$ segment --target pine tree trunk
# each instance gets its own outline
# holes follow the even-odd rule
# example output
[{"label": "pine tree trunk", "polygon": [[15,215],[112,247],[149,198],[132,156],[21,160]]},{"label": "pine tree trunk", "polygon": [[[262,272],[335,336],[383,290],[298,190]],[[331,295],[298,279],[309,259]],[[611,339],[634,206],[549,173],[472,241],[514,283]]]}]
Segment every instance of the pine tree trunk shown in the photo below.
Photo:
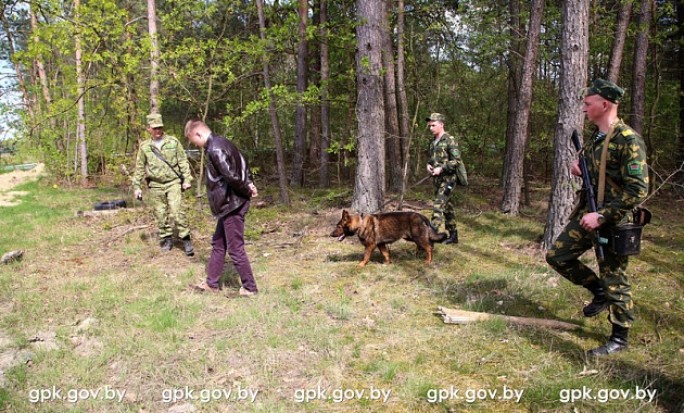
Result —
[{"label": "pine tree trunk", "polygon": [[329,183],[328,171],[329,157],[328,149],[330,145],[330,123],[328,95],[329,67],[328,37],[327,20],[327,0],[320,0],[320,44],[321,82],[320,97],[321,101],[320,106],[321,132],[320,166],[319,173],[319,186],[323,188],[327,187]]},{"label": "pine tree trunk", "polygon": [[404,163],[403,179],[405,187],[406,175],[406,163],[408,159],[408,154],[410,131],[410,124],[408,103],[406,91],[405,78],[404,32],[404,0],[398,0],[397,37],[397,59],[396,66],[397,88],[399,111],[399,123],[400,139],[402,154],[401,158]]},{"label": "pine tree trunk", "polygon": [[[276,156],[279,179],[280,202],[288,206],[290,202],[288,193],[284,154],[283,150],[281,130],[275,102],[275,97],[272,92],[270,80],[268,58],[264,51],[263,60],[263,72],[264,84],[269,96],[269,113],[273,130],[276,149]],[[266,34],[265,20],[263,6],[263,0],[256,0],[256,4],[260,30],[260,37],[262,41],[266,40],[265,32]]]},{"label": "pine tree trunk", "polygon": [[570,173],[570,165],[577,155],[570,139],[573,130],[577,130],[581,136],[583,121],[582,105],[577,99],[577,91],[587,84],[588,50],[588,34],[589,0],[566,0],[562,2],[561,17],[561,43],[560,47],[561,61],[559,93],[559,114],[554,136],[554,160],[553,177],[545,230],[542,243],[542,248],[549,248],[567,223],[569,215],[573,206],[576,179]]},{"label": "pine tree trunk", "polygon": [[357,24],[356,33],[357,37],[356,60],[357,95],[356,116],[358,124],[357,167],[352,204],[352,208],[361,213],[369,213],[382,210],[384,198],[385,164],[384,132],[385,120],[381,71],[382,65],[381,49],[382,45],[382,2],[375,0],[357,0]]},{"label": "pine tree trunk", "polygon": [[[684,165],[684,73],[680,75],[679,104],[679,131],[678,144],[677,165]],[[677,2],[677,18],[678,26],[680,29],[678,35],[679,44],[684,44],[684,2]],[[684,47],[680,47],[677,54],[678,54],[679,67],[684,69]],[[676,179],[680,182],[684,182],[684,173],[679,173]]]},{"label": "pine tree trunk", "polygon": [[608,73],[607,77],[610,82],[618,83],[620,70],[624,49],[628,25],[630,20],[633,0],[622,0],[620,11],[618,15],[614,39],[608,67]]},{"label": "pine tree trunk", "polygon": [[536,59],[539,43],[540,29],[544,6],[544,0],[533,0],[529,26],[527,47],[523,63],[519,96],[519,105],[511,144],[508,149],[510,162],[506,175],[506,179],[504,187],[504,195],[501,207],[502,211],[516,217],[519,213],[523,178],[523,163],[527,145],[529,120],[532,98],[532,85]]},{"label": "pine tree trunk", "polygon": [[[127,73],[123,79],[126,93],[126,109],[127,119],[126,132],[125,153],[136,153],[139,144],[142,139],[142,128],[139,127],[141,120],[138,114],[138,98],[136,88],[136,81],[135,76],[131,73]],[[134,44],[132,35],[128,29],[125,33],[125,40],[127,45],[127,53],[131,56],[135,55],[132,45]],[[127,8],[127,17],[130,17],[131,11]],[[128,146],[132,140],[132,145]]]},{"label": "pine tree trunk", "polygon": [[[47,77],[44,65],[42,61],[39,57],[35,57],[35,61],[41,86],[41,88],[46,107],[46,112],[49,113],[51,104],[51,97],[50,95]],[[30,20],[33,42],[38,45],[40,42],[37,32],[38,28],[37,19],[32,5],[29,5],[30,9]]]},{"label": "pine tree trunk", "polygon": [[[308,158],[311,170],[317,172],[320,165],[321,131],[320,107],[307,106],[307,113],[309,117],[309,126],[307,129],[309,138],[308,153]],[[320,91],[320,72],[321,68],[320,59],[320,37],[316,41],[308,42],[308,54],[310,62],[308,73],[308,80],[309,84],[313,83]],[[319,2],[314,2],[312,7],[313,11],[311,23],[313,27],[320,29],[320,6]]]},{"label": "pine tree trunk", "polygon": [[397,88],[399,111],[399,128],[402,165],[402,184],[401,193],[398,210],[402,209],[405,194],[409,177],[409,162],[411,142],[411,133],[405,82],[405,65],[404,42],[405,19],[404,8],[404,0],[398,0],[397,33],[397,59],[396,66]]},{"label": "pine tree trunk", "polygon": [[295,133],[295,138],[293,152],[293,165],[291,185],[295,187],[300,187],[304,185],[303,172],[303,166],[306,148],[306,107],[302,101],[303,95],[307,88],[308,79],[307,76],[307,49],[306,30],[308,18],[308,0],[299,0],[299,40],[297,58],[297,89],[299,100],[296,106]]},{"label": "pine tree trunk", "polygon": [[632,101],[631,116],[629,122],[630,126],[638,133],[642,135],[644,128],[645,96],[647,55],[649,43],[649,36],[652,14],[653,0],[642,0],[637,24],[638,28],[635,44],[634,60],[633,65]]},{"label": "pine tree trunk", "polygon": [[80,167],[81,181],[82,185],[86,185],[88,178],[88,166],[86,136],[85,113],[85,77],[82,68],[82,51],[80,30],[79,23],[79,14],[80,0],[74,0],[75,18],[77,26],[75,36],[75,52],[77,79],[78,109],[77,134],[77,140],[79,149]]},{"label": "pine tree trunk", "polygon": [[150,57],[150,65],[151,69],[150,78],[150,113],[158,114],[160,109],[159,100],[159,88],[158,71],[160,54],[158,44],[156,20],[156,9],[155,0],[147,0],[148,10],[148,28],[151,42]]},{"label": "pine tree trunk", "polygon": [[382,31],[383,41],[382,54],[383,68],[386,129],[387,157],[389,164],[389,190],[396,193],[400,192],[402,187],[402,156],[399,135],[398,114],[397,105],[393,45],[389,16],[393,0],[385,0],[383,3],[383,20]]},{"label": "pine tree trunk", "polygon": [[509,0],[509,29],[511,41],[511,51],[508,61],[508,100],[506,137],[504,149],[504,160],[502,170],[502,176],[501,185],[506,181],[510,163],[511,147],[513,139],[513,135],[518,109],[519,93],[521,73],[521,60],[523,41],[523,28],[520,23],[520,0]]}]

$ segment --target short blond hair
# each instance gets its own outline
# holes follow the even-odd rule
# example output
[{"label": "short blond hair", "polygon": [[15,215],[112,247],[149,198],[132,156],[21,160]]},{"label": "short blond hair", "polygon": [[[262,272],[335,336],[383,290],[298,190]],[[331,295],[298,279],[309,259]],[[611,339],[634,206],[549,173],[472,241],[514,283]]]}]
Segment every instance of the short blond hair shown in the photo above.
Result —
[{"label": "short blond hair", "polygon": [[186,124],[184,129],[184,133],[186,137],[191,135],[194,131],[198,129],[205,130],[210,130],[206,124],[202,120],[196,119],[192,119],[194,120],[189,120]]}]

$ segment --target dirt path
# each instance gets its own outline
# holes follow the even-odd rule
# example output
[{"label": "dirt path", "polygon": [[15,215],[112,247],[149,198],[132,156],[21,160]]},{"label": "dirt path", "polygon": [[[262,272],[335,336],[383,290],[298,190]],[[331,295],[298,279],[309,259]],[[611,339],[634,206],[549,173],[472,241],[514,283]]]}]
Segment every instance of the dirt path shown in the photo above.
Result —
[{"label": "dirt path", "polygon": [[36,167],[28,171],[17,170],[4,174],[0,174],[0,207],[7,206],[14,206],[20,203],[15,199],[16,197],[27,194],[25,192],[17,191],[11,191],[11,189],[18,185],[28,181],[37,179],[42,173],[44,169],[44,164],[39,163]]}]

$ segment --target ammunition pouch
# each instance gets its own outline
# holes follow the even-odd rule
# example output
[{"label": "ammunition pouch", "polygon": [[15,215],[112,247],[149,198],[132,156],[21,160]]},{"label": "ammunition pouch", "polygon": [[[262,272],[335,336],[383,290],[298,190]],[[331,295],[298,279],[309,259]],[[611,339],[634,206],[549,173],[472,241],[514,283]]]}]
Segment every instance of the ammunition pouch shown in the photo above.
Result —
[{"label": "ammunition pouch", "polygon": [[641,238],[643,230],[643,226],[637,224],[629,223],[614,226],[610,228],[609,242],[608,246],[615,255],[622,256],[636,255],[640,254]]},{"label": "ammunition pouch", "polygon": [[610,233],[608,246],[615,255],[622,256],[637,255],[640,253],[641,241],[644,226],[650,222],[652,215],[648,209],[641,207],[636,207],[632,212],[632,222],[619,224],[610,228]]}]

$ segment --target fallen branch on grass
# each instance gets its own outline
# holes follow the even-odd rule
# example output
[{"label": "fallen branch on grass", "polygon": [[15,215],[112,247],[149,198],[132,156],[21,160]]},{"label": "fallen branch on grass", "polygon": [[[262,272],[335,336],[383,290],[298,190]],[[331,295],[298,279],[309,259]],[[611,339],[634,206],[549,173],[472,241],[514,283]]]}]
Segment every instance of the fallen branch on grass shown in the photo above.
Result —
[{"label": "fallen branch on grass", "polygon": [[444,322],[448,324],[467,324],[480,321],[496,319],[500,319],[512,324],[559,329],[568,330],[579,329],[579,325],[556,320],[532,318],[528,317],[508,316],[504,315],[476,312],[445,308],[440,305],[434,314],[441,316]]},{"label": "fallen branch on grass", "polygon": [[108,242],[108,245],[112,243],[116,240],[121,238],[130,233],[137,230],[148,228],[151,224],[143,224],[145,225],[140,225],[129,228],[122,232],[122,233],[115,236],[111,238]]}]

